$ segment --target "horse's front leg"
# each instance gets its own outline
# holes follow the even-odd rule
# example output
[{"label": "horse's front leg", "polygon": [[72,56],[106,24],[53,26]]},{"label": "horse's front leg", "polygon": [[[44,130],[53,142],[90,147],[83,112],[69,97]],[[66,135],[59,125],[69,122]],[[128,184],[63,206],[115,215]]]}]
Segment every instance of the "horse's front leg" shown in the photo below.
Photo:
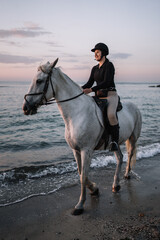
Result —
[{"label": "horse's front leg", "polygon": [[81,188],[81,192],[78,204],[77,204],[72,212],[73,215],[78,215],[82,214],[84,210],[83,206],[85,202],[86,198],[86,185],[88,182],[88,176],[89,168],[91,160],[91,156],[93,151],[91,150],[86,149],[81,151],[81,169],[80,176]]},{"label": "horse's front leg", "polygon": [[78,171],[79,175],[81,175],[81,153],[78,151],[73,149],[73,151],[74,157],[77,163]]},{"label": "horse's front leg", "polygon": [[[95,196],[99,195],[99,190],[96,184],[96,183],[91,182],[88,178],[87,176],[86,179],[86,187],[90,190],[90,194],[93,196]],[[77,162],[78,172],[80,176],[81,174],[81,155],[79,151],[73,149],[73,153],[76,161]]]},{"label": "horse's front leg", "polygon": [[117,164],[115,173],[114,177],[114,181],[112,187],[112,192],[118,192],[120,190],[119,179],[119,175],[121,170],[121,166],[123,161],[123,156],[121,152],[120,148],[118,149],[120,150],[115,152],[115,156],[117,160]]},{"label": "horse's front leg", "polygon": [[90,191],[91,196],[99,196],[99,190],[96,184],[97,183],[91,182],[87,177],[86,179],[86,186]]}]

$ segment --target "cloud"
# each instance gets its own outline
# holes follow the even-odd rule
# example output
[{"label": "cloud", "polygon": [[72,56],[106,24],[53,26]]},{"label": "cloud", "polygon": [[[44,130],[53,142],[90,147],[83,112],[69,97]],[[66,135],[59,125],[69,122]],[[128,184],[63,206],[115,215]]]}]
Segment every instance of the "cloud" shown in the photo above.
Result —
[{"label": "cloud", "polygon": [[32,22],[24,22],[24,25],[26,29],[35,30],[42,30],[43,28],[39,26],[40,25]]},{"label": "cloud", "polygon": [[20,46],[22,45],[20,43],[13,41],[8,41],[5,39],[0,39],[0,43],[2,43],[6,45],[13,46],[21,47]]},{"label": "cloud", "polygon": [[50,32],[40,31],[26,30],[22,29],[18,29],[4,30],[0,29],[0,38],[14,37],[21,38],[35,37],[46,34],[50,34]]},{"label": "cloud", "polygon": [[16,28],[7,30],[3,29],[0,29],[0,38],[7,38],[11,37],[24,38],[28,38],[32,37],[30,38],[36,37],[41,35],[50,34],[52,33],[50,32],[42,30],[44,29],[40,27],[39,28],[38,24],[35,24],[31,22],[28,22],[24,24],[25,26],[21,28]]},{"label": "cloud", "polygon": [[49,46],[58,48],[65,47],[55,42],[50,41],[46,41],[45,44],[49,45]]},{"label": "cloud", "polygon": [[126,59],[132,56],[132,54],[128,53],[114,53],[116,54],[111,54],[111,56],[115,59]]},{"label": "cloud", "polygon": [[10,55],[4,54],[0,54],[0,63],[13,64],[21,63],[26,64],[30,64],[34,63],[39,62],[43,59],[39,58],[34,58],[26,56]]}]

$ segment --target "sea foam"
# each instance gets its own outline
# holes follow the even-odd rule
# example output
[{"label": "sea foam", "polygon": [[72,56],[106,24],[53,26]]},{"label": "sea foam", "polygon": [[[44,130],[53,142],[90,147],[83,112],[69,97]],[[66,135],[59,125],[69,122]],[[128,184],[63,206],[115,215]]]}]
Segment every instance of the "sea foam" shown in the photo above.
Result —
[{"label": "sea foam", "polygon": [[[145,146],[141,146],[137,147],[137,155],[136,159],[139,160],[145,158],[153,157],[154,156],[160,154],[160,143],[155,143]],[[92,159],[91,167],[93,168],[97,168],[104,167],[108,166],[108,164],[116,164],[116,159],[114,155],[113,156],[109,156],[106,154],[105,154],[98,157],[97,155],[97,157]],[[123,152],[123,162],[127,162],[127,158],[128,156],[126,152]]]}]

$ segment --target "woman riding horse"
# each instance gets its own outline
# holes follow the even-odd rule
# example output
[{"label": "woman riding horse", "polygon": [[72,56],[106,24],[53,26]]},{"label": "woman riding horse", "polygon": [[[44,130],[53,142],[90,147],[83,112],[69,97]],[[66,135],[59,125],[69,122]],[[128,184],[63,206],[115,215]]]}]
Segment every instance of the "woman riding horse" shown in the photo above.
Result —
[{"label": "woman riding horse", "polygon": [[[115,70],[113,64],[105,57],[109,54],[109,50],[107,46],[103,43],[99,43],[95,45],[95,47],[90,51],[95,52],[95,59],[100,63],[92,68],[90,77],[88,81],[85,85],[82,86],[84,93],[87,94],[91,92],[95,92],[96,96],[100,98],[106,98],[108,101],[108,107],[107,112],[108,118],[110,125],[109,129],[110,127],[111,140],[110,151],[118,151],[119,130],[119,126],[116,114],[116,111],[118,103],[118,97],[115,86],[114,79]],[[95,81],[97,85],[93,87],[92,87]]]},{"label": "woman riding horse", "polygon": [[[99,108],[91,97],[83,94],[82,89],[58,68],[55,67],[58,59],[51,63],[48,62],[44,65],[40,66],[37,73],[33,79],[32,83],[28,92],[24,98],[23,110],[25,115],[33,114],[37,113],[37,108],[50,102],[54,96],[60,112],[60,113],[64,120],[65,126],[65,138],[69,146],[72,148],[75,159],[77,163],[81,184],[81,192],[78,203],[76,205],[72,213],[74,215],[82,214],[86,197],[86,186],[90,190],[92,195],[98,195],[98,188],[95,183],[91,182],[88,177],[89,168],[91,161],[93,152],[100,140],[104,131],[102,120],[102,115]],[[131,164],[135,163],[136,159],[136,143],[140,135],[142,122],[141,114],[137,107],[132,103],[123,103],[123,107],[122,111],[118,112],[118,116],[120,128],[120,135],[119,142],[122,143],[126,142],[126,146],[128,154],[128,158],[125,175],[125,178],[129,179],[129,173],[131,169]],[[120,190],[119,180],[119,176],[123,159],[122,154],[115,150],[115,154],[117,161],[116,170],[114,176],[114,180],[112,186],[112,191],[116,192]],[[105,71],[108,77],[112,73],[112,84],[113,82],[114,68],[112,64],[105,59],[105,60],[101,67],[93,69],[94,76],[93,80],[97,80],[96,72],[100,71],[103,75]],[[115,110],[116,108],[116,91],[109,91],[110,109],[113,104]],[[100,59],[102,55],[106,56],[107,53],[100,50],[100,54],[96,51],[96,57]],[[117,122],[112,121],[112,127],[116,126]],[[108,138],[108,131],[105,137]],[[112,72],[108,72],[111,67]],[[90,93],[90,89],[85,91]],[[108,63],[108,67],[104,65]],[[113,87],[115,85],[109,85]]]}]

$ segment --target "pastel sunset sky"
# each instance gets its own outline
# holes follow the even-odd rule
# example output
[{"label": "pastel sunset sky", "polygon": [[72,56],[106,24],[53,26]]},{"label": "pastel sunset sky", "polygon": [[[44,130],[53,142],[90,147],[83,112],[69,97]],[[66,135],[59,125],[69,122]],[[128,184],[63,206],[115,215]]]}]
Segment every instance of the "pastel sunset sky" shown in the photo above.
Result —
[{"label": "pastel sunset sky", "polygon": [[99,42],[103,42],[108,45],[110,52],[108,58],[115,66],[116,70],[115,81],[120,82],[151,82],[160,83],[160,0],[57,0],[0,0],[0,81],[31,81],[36,72],[39,65],[48,61],[53,62],[58,56],[59,60],[57,65],[72,79],[77,82],[85,82],[88,80],[90,73],[92,67],[97,64],[94,59],[94,54],[90,50]]}]

